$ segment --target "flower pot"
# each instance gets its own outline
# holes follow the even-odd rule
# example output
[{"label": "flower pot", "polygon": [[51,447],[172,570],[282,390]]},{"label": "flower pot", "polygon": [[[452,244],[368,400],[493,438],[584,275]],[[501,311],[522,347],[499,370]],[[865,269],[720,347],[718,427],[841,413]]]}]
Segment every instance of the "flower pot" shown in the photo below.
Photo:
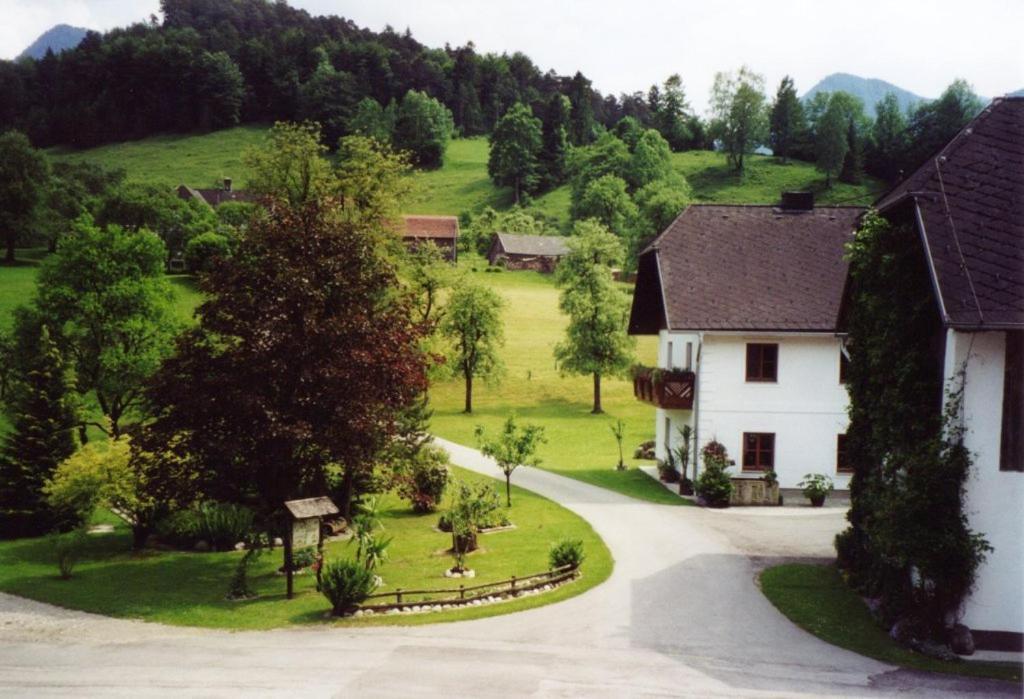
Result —
[{"label": "flower pot", "polygon": [[809,497],[810,502],[812,507],[822,507],[826,499],[826,495],[823,494],[819,495],[814,495]]}]

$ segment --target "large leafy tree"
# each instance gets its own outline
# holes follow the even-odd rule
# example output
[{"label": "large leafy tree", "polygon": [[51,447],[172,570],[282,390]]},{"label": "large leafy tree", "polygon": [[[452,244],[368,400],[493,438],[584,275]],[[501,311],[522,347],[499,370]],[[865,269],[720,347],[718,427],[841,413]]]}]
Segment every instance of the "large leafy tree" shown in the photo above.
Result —
[{"label": "large leafy tree", "polygon": [[[343,511],[347,513],[356,487],[393,436],[397,414],[425,389],[427,359],[419,346],[423,329],[411,319],[409,306],[393,293],[398,277],[385,255],[386,222],[348,216],[328,197],[295,207],[272,203],[264,216],[254,221],[232,257],[204,278],[202,287],[209,299],[198,310],[199,325],[179,338],[175,352],[158,371],[146,392],[153,422],[142,435],[142,448],[157,454],[169,449],[189,463],[199,489],[215,498],[250,504],[267,516],[279,511],[284,500],[333,490]],[[339,480],[331,478],[333,464],[341,470]]]},{"label": "large leafy tree", "polygon": [[0,232],[3,236],[6,250],[5,261],[12,264],[15,260],[15,248],[19,238],[25,235],[33,221],[37,206],[44,197],[49,177],[49,165],[43,153],[33,148],[25,135],[15,130],[0,134]]},{"label": "large leafy tree", "polygon": [[794,142],[806,127],[805,118],[802,105],[798,98],[792,77],[785,76],[780,83],[770,114],[770,141],[774,154],[786,162],[791,154]]},{"label": "large leafy tree", "polygon": [[624,239],[628,239],[633,233],[638,211],[637,207],[628,193],[626,181],[613,175],[605,175],[594,180],[587,185],[578,202],[573,202],[571,212],[574,220],[594,219]]},{"label": "large leafy tree", "polygon": [[656,131],[652,129],[645,129],[638,137],[632,151],[627,172],[627,180],[632,190],[638,189],[653,181],[669,177],[673,172],[671,161],[671,150],[668,142]]},{"label": "large leafy tree", "polygon": [[268,132],[265,142],[259,146],[250,148],[242,155],[245,164],[251,173],[248,186],[255,194],[277,200],[293,207],[298,207],[325,196],[334,186],[329,165],[322,156],[327,150],[321,142],[319,126],[311,123],[296,124],[278,121]]},{"label": "large leafy tree", "polygon": [[209,129],[225,128],[236,125],[239,121],[240,111],[245,94],[245,85],[243,76],[238,67],[229,55],[223,51],[212,53],[204,51],[199,57],[194,71],[195,101],[198,112],[196,123],[200,128]]},{"label": "large leafy tree", "polygon": [[626,332],[630,301],[624,292],[616,287],[612,277],[611,266],[623,263],[623,246],[615,235],[593,220],[576,223],[573,236],[568,241],[570,251],[557,267],[557,283],[561,287],[560,308],[570,318],[565,340],[555,345],[554,356],[561,372],[593,376],[593,414],[603,413],[601,399],[601,376],[622,374],[633,361],[635,342]]},{"label": "large leafy tree", "polygon": [[687,114],[689,108],[681,78],[678,74],[672,74],[665,82],[657,100],[657,107],[653,114],[654,126],[672,149],[677,151],[686,148],[692,141],[692,135]]},{"label": "large leafy tree", "polygon": [[743,171],[745,155],[764,143],[767,136],[767,115],[765,105],[764,78],[744,65],[736,73],[720,72],[716,74],[711,93],[711,107],[713,118],[711,127],[712,135],[720,140],[730,163],[738,173]]},{"label": "large leafy tree", "polygon": [[372,223],[395,219],[399,216],[403,200],[412,191],[412,180],[407,176],[411,167],[405,154],[396,152],[388,145],[368,137],[352,135],[339,139],[333,172],[333,181],[329,182],[330,190],[337,195],[339,204],[348,219],[359,219]]},{"label": "large leafy tree", "polygon": [[454,373],[461,374],[465,383],[464,413],[472,413],[473,383],[476,378],[493,381],[499,378],[504,368],[498,351],[505,342],[501,312],[505,304],[501,297],[491,289],[465,280],[455,288],[446,306],[441,330],[452,346],[448,364]]},{"label": "large leafy tree", "polygon": [[571,103],[564,95],[554,94],[550,98],[545,108],[542,127],[542,149],[539,157],[540,163],[542,186],[546,188],[553,188],[563,183],[567,175],[567,161],[569,149],[569,131],[571,124]]},{"label": "large leafy tree", "polygon": [[913,111],[908,128],[909,153],[904,168],[907,173],[912,172],[930,157],[934,155],[952,139],[982,108],[982,103],[971,87],[966,81],[958,79],[948,86],[937,100],[921,104]]},{"label": "large leafy tree", "polygon": [[7,412],[11,420],[11,429],[0,450],[0,537],[7,538],[42,534],[61,523],[59,513],[47,504],[42,487],[60,462],[72,454],[76,447],[74,436],[76,417],[69,376],[62,357],[46,326],[37,326],[33,345],[22,366],[7,403]]},{"label": "large leafy tree", "polygon": [[[358,99],[358,88],[354,77],[347,72],[335,70],[325,52],[321,51],[319,64],[311,76],[301,87],[299,93],[300,118],[321,124],[324,143],[332,145],[350,130],[350,121],[353,117]],[[371,98],[366,98],[375,105],[378,103]]]},{"label": "large leafy tree", "polygon": [[157,236],[147,230],[129,231],[113,225],[102,228],[96,226],[88,215],[84,215],[60,244],[56,253],[45,260],[40,270],[35,305],[39,317],[52,324],[57,339],[74,367],[77,390],[83,394],[93,394],[106,420],[95,424],[115,436],[120,435],[125,420],[140,401],[143,383],[155,370],[168,351],[176,328],[170,314],[171,290],[164,276],[166,248]]},{"label": "large leafy tree", "polygon": [[889,92],[875,106],[876,116],[871,129],[869,142],[866,151],[866,167],[871,174],[890,182],[894,181],[898,178],[908,147],[906,118],[900,108],[896,94]]},{"label": "large leafy tree", "polygon": [[496,184],[512,186],[516,205],[520,202],[522,193],[534,191],[539,180],[539,157],[542,145],[541,122],[533,116],[529,107],[521,103],[515,103],[498,121],[490,139],[490,152],[488,160],[488,173]]},{"label": "large leafy tree", "polygon": [[826,187],[831,187],[833,177],[841,171],[849,148],[848,132],[849,124],[842,102],[834,97],[830,100],[825,111],[817,121],[815,139],[817,168],[826,174]]},{"label": "large leafy tree", "polygon": [[454,129],[452,113],[443,104],[425,93],[410,89],[402,99],[397,111],[393,135],[393,144],[396,149],[407,151],[413,164],[425,168],[437,168],[442,165],[445,151]]}]

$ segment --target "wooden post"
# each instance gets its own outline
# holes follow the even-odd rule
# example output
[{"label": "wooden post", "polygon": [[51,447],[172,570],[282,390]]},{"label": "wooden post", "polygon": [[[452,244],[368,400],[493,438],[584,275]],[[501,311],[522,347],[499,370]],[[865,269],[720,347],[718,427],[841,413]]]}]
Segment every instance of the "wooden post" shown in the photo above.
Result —
[{"label": "wooden post", "polygon": [[323,526],[322,519],[318,517],[317,520],[318,530],[317,553],[315,562],[316,592],[322,591],[322,570],[324,561],[323,556]]},{"label": "wooden post", "polygon": [[459,591],[459,596],[460,600],[461,600],[465,599],[465,595],[464,584],[460,584]]},{"label": "wooden post", "polygon": [[401,604],[402,602],[402,592],[401,588],[396,588],[396,604]]},{"label": "wooden post", "polygon": [[286,571],[286,595],[289,600],[293,598],[293,559],[291,522],[284,538],[284,563]]},{"label": "wooden post", "polygon": [[516,592],[516,576],[512,575],[514,576],[511,576],[511,593],[514,597],[515,596]]}]

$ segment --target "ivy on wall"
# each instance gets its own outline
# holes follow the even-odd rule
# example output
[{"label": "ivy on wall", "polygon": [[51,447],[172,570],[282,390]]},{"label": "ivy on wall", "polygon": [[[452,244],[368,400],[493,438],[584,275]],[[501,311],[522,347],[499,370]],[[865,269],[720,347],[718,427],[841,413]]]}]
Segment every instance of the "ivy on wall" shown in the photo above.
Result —
[{"label": "ivy on wall", "polygon": [[960,412],[963,385],[956,378],[944,397],[942,358],[945,336],[923,254],[915,229],[908,223],[893,224],[869,212],[849,249],[850,271],[847,328],[851,340],[848,379],[850,423],[847,434],[848,454],[852,465],[850,527],[835,538],[839,562],[852,585],[864,594],[881,600],[880,614],[887,624],[903,619],[918,637],[941,639],[971,588],[978,567],[989,547],[983,538],[969,530],[963,507],[964,487],[972,460],[963,445]]}]

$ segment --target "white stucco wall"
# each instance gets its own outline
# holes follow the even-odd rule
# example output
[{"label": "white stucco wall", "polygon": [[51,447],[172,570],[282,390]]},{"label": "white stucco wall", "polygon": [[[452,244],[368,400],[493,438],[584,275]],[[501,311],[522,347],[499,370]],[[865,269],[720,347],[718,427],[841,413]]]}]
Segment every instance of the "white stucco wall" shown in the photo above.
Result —
[{"label": "white stucco wall", "polygon": [[1024,472],[999,471],[1005,344],[1005,332],[965,333],[947,330],[945,375],[948,383],[966,363],[964,399],[965,443],[973,458],[973,468],[968,481],[965,506],[970,528],[983,534],[994,548],[979,571],[974,592],[965,603],[963,622],[972,629],[1024,633]]},{"label": "white stucco wall", "polygon": [[[671,419],[672,443],[678,440],[676,428],[684,422],[697,421],[699,447],[714,438],[723,443],[737,464],[733,472],[742,474],[742,433],[747,432],[769,432],[775,434],[775,469],[782,487],[795,487],[806,473],[826,473],[840,490],[848,487],[849,475],[836,472],[836,436],[845,432],[848,419],[846,411],[848,400],[844,385],[839,383],[840,352],[838,342],[833,335],[737,335],[705,333],[699,351],[698,384],[694,411],[656,411],[656,439],[659,459],[665,456],[665,417]],[[777,383],[749,382],[745,380],[747,342],[773,342],[779,345]],[[672,342],[674,366],[681,367],[686,342],[695,342],[695,358],[700,337],[695,334],[662,332],[659,345],[659,365],[666,366],[668,342]]]}]

